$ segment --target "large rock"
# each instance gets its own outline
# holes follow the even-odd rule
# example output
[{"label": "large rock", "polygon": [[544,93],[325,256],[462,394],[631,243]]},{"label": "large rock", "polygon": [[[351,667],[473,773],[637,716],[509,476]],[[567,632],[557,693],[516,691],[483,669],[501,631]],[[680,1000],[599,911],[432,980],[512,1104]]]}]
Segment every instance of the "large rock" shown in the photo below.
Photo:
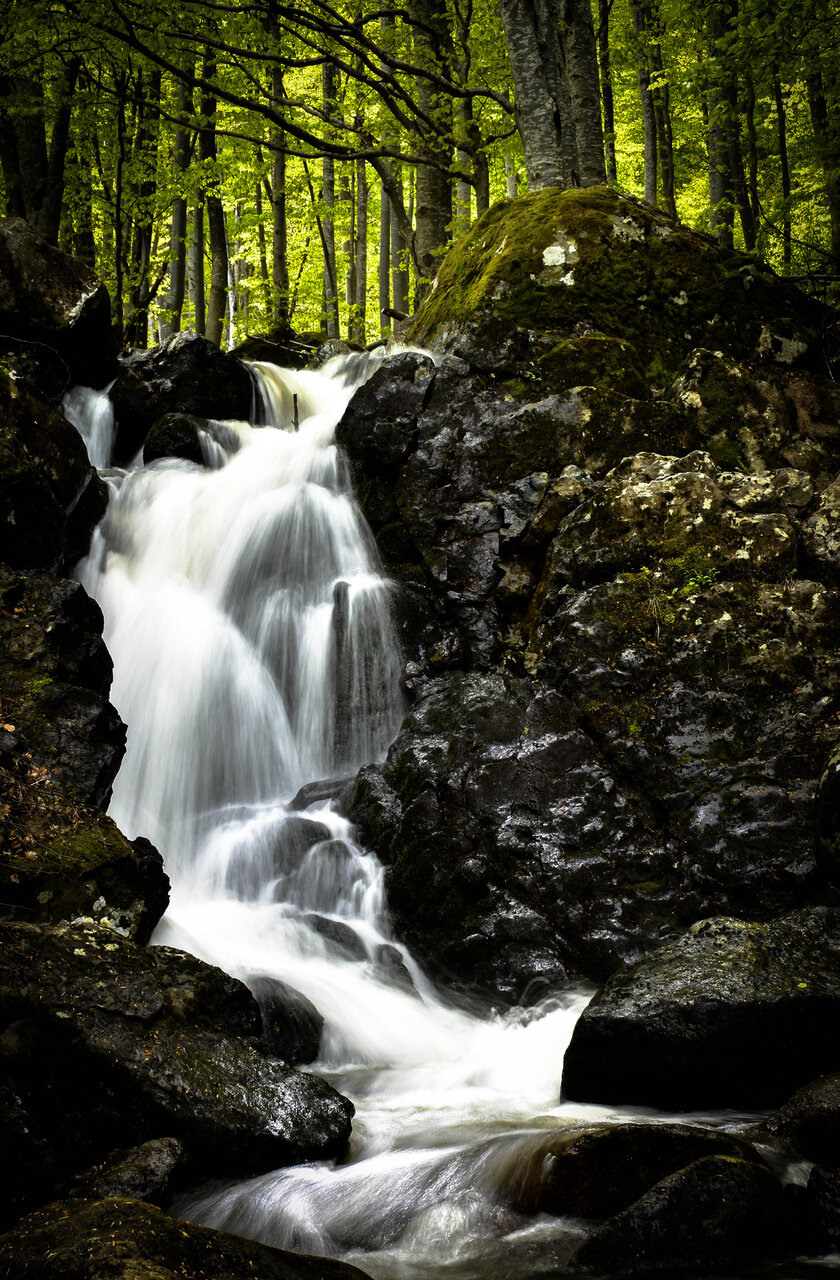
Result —
[{"label": "large rock", "polygon": [[755,1108],[778,1105],[799,1086],[822,1074],[840,1069],[840,1052],[835,1031],[840,1008],[840,911],[820,908],[795,912],[767,925],[726,918],[711,919],[694,925],[682,936],[612,978],[579,1018],[565,1057],[563,1080],[564,1095],[576,1100],[651,1105],[682,1110],[721,1106]]},{"label": "large rock", "polygon": [[124,364],[122,371],[109,392],[116,418],[114,461],[118,466],[128,463],[141,448],[153,424],[167,414],[187,414],[205,418],[249,419],[254,397],[254,386],[246,364],[220,351],[210,340],[182,331],[151,351],[134,353]]},{"label": "large rock", "polygon": [[33,361],[33,373],[44,369],[50,382],[55,382],[57,373],[64,376],[53,389],[57,394],[77,383],[100,387],[116,373],[116,338],[111,328],[110,298],[104,285],[84,263],[45,243],[23,219],[6,217],[0,223],[0,348],[17,354],[23,349]]},{"label": "large rock", "polygon": [[106,489],[89,462],[84,443],[75,428],[27,381],[10,375],[0,367],[0,560],[16,568],[47,570],[71,565],[87,552],[93,528],[103,516],[107,503]]},{"label": "large rock", "polygon": [[708,1156],[665,1179],[629,1207],[606,1222],[577,1250],[570,1263],[571,1274],[638,1276],[653,1274],[706,1274],[735,1264],[773,1258],[783,1251],[784,1239],[782,1228],[783,1207],[781,1187],[767,1167],[728,1157]]},{"label": "large rock", "polygon": [[[599,191],[538,193],[492,213],[453,253],[417,319],[417,335],[450,340],[458,354],[437,364],[417,352],[391,358],[355,395],[337,432],[389,573],[402,584],[395,609],[411,712],[385,764],[364,768],[348,806],[364,837],[390,864],[389,893],[404,933],[431,967],[509,998],[528,998],[576,973],[601,979],[696,921],[723,912],[766,920],[798,905],[837,902],[835,751],[839,728],[829,711],[840,695],[840,608],[831,522],[840,455],[840,396],[834,383],[808,370],[813,305],[786,283],[678,227],[632,201]],[[575,240],[579,260],[558,263],[564,235]],[[516,235],[533,237],[527,254],[516,249]],[[820,841],[815,840],[817,790],[821,795]]]},{"label": "large rock", "polygon": [[606,1218],[623,1211],[664,1178],[707,1156],[720,1156],[756,1162],[758,1157],[748,1144],[722,1132],[685,1125],[659,1123],[606,1126],[580,1132],[572,1131],[541,1139],[523,1151],[499,1188],[499,1196],[517,1211],[532,1216],[541,1213],[557,1217],[592,1219]]},{"label": "large rock", "polygon": [[72,1201],[53,1204],[33,1214],[0,1239],[0,1275],[6,1280],[86,1280],[139,1280],[230,1280],[234,1277],[256,1276],[261,1280],[368,1280],[363,1272],[335,1260],[293,1254],[173,1218],[147,1204],[132,1199],[117,1198],[100,1201]]},{"label": "large rock", "polygon": [[809,357],[823,367],[820,307],[751,256],[723,252],[715,241],[674,223],[647,204],[598,186],[584,191],[549,188],[492,206],[447,255],[408,336],[423,345],[464,347],[471,353],[492,347],[507,326],[508,360],[516,351],[515,331],[539,330],[572,350],[582,343],[584,364],[592,365],[586,346],[592,334],[632,345],[638,370],[660,387],[692,347],[711,346],[743,359],[760,352],[784,364]]},{"label": "large rock", "polygon": [[[0,967],[0,1007],[4,1068],[32,1133],[46,1143],[57,1176],[80,1172],[118,1146],[129,1147],[164,1134],[181,1140],[206,1174],[256,1171],[310,1159],[328,1159],[345,1149],[353,1105],[318,1078],[298,1073],[259,1047],[260,1011],[246,987],[208,964],[166,948],[139,948],[106,928],[81,923],[75,926],[6,925]],[[45,1198],[43,1187],[36,1187],[35,1201]]]},{"label": "large rock", "polygon": [[805,1085],[790,1098],[764,1123],[763,1130],[776,1138],[781,1138],[795,1151],[817,1164],[837,1165],[840,1151],[840,1072],[818,1078]]}]

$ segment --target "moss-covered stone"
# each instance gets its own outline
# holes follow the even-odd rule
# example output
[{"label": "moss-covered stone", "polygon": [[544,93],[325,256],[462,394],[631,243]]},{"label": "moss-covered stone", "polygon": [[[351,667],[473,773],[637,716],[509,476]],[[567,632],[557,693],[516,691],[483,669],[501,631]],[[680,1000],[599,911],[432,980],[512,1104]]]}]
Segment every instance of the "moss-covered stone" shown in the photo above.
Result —
[{"label": "moss-covered stone", "polygon": [[568,340],[595,332],[632,344],[639,356],[640,370],[651,384],[664,386],[692,346],[714,347],[742,359],[761,347],[771,359],[779,353],[768,336],[762,340],[763,316],[774,317],[773,332],[796,343],[801,356],[816,351],[819,325],[818,307],[749,256],[723,252],[715,241],[674,224],[648,205],[605,188],[565,191],[549,188],[494,205],[448,253],[414,323],[410,338],[429,345],[457,345],[459,336],[488,312],[523,331],[538,330]]},{"label": "moss-covered stone", "polygon": [[368,1280],[364,1273],[342,1262],[280,1251],[258,1243],[175,1219],[147,1204],[123,1197],[99,1201],[71,1201],[56,1203],[33,1214],[0,1239],[0,1273],[9,1280],[54,1280],[58,1276],[73,1280],[140,1280],[230,1280],[234,1277],[254,1276],[262,1280]]}]

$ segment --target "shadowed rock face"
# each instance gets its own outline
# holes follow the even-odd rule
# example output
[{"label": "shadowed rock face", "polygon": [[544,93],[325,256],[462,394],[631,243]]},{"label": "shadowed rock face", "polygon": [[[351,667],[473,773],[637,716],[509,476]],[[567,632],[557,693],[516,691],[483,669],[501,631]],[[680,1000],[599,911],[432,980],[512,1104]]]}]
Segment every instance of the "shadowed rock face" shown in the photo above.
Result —
[{"label": "shadowed rock face", "polygon": [[110,297],[104,285],[87,266],[43,241],[22,218],[0,218],[0,334],[0,349],[26,362],[26,367],[50,395],[59,396],[69,387],[79,383],[99,387],[116,374],[116,338],[111,329]]},{"label": "shadowed rock face", "polygon": [[[0,1019],[4,1028],[4,1064],[24,1113],[31,1117],[31,1132],[47,1144],[55,1170],[65,1176],[99,1160],[116,1145],[129,1146],[165,1134],[180,1138],[204,1172],[250,1172],[340,1154],[349,1136],[353,1105],[318,1078],[302,1075],[266,1053],[259,1044],[260,1010],[245,986],[213,967],[169,948],[141,948],[92,923],[62,926],[7,925],[0,967]],[[30,1196],[43,1200],[48,1189],[37,1184]]]},{"label": "shadowed rock face", "polygon": [[239,360],[222,352],[210,341],[191,333],[174,334],[165,344],[150,351],[134,353],[125,363],[109,394],[114,407],[117,433],[114,448],[114,460],[119,466],[128,463],[142,447],[153,424],[163,416],[175,414],[211,418],[249,419],[254,393],[249,370]]},{"label": "shadowed rock face", "polygon": [[[454,248],[415,324],[416,337],[448,341],[453,354],[436,367],[422,354],[397,355],[357,392],[338,430],[389,572],[401,583],[398,617],[411,710],[384,764],[362,770],[348,805],[364,836],[390,863],[389,896],[403,932],[433,968],[511,999],[529,999],[576,973],[601,979],[696,921],[722,912],[762,920],[804,904],[837,901],[835,750],[840,679],[834,488],[840,465],[840,400],[834,383],[821,375],[814,304],[765,271],[745,288],[746,261],[612,193],[543,192],[496,208]],[[553,257],[571,238],[577,246],[560,279]]]},{"label": "shadowed rock face", "polygon": [[329,1259],[315,1259],[293,1254],[189,1223],[174,1220],[152,1206],[135,1200],[119,1198],[100,1201],[73,1201],[54,1204],[26,1218],[14,1231],[0,1238],[0,1268],[10,1264],[19,1280],[52,1280],[57,1274],[70,1280],[97,1280],[106,1273],[115,1280],[131,1280],[140,1275],[153,1275],[160,1280],[228,1280],[233,1276],[256,1275],[262,1280],[367,1280],[357,1268]]}]

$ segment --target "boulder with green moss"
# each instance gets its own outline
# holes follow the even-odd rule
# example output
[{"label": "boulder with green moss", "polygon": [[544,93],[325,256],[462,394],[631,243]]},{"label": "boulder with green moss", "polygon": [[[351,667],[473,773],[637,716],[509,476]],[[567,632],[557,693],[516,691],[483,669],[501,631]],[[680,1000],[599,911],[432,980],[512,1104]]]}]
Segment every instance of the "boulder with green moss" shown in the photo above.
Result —
[{"label": "boulder with green moss", "polygon": [[[54,1172],[54,1184],[102,1160],[116,1146],[130,1147],[163,1135],[179,1138],[204,1174],[248,1173],[312,1159],[327,1159],[345,1150],[353,1105],[320,1079],[300,1073],[266,1052],[260,1041],[260,1015],[255,1001],[243,984],[191,956],[165,948],[143,948],[92,922],[73,926],[6,924],[0,964],[0,1013],[3,1071],[28,1121],[24,1129],[46,1142]],[[36,1204],[48,1197],[48,1189],[38,1184],[32,1193]]]},{"label": "boulder with green moss", "polygon": [[800,910],[765,925],[724,917],[698,922],[679,938],[612,977],[577,1022],[564,1062],[564,1095],[575,1100],[639,1104],[686,1110],[714,1107],[762,1108],[783,1102],[796,1088],[823,1073],[840,1069],[840,1052],[835,1031],[840,1008],[840,912],[832,907]]},{"label": "boulder with green moss", "polygon": [[294,1254],[176,1219],[147,1204],[123,1197],[99,1201],[68,1201],[52,1204],[26,1218],[12,1231],[0,1238],[0,1275],[17,1280],[54,1280],[59,1275],[66,1280],[136,1280],[140,1276],[163,1280],[229,1280],[233,1277],[255,1276],[262,1280],[368,1280],[363,1272],[336,1260]]},{"label": "boulder with green moss", "polygon": [[491,210],[451,252],[416,320],[415,336],[445,343],[444,359],[406,353],[389,360],[354,397],[337,432],[390,574],[401,583],[396,609],[411,713],[385,763],[364,769],[349,805],[362,833],[389,863],[389,894],[404,933],[432,968],[518,1000],[579,974],[601,979],[696,920],[726,911],[764,920],[800,905],[838,901],[833,760],[840,681],[834,488],[840,465],[840,396],[812,339],[825,319],[811,300],[763,268],[611,192],[540,192]]},{"label": "boulder with green moss", "polygon": [[694,347],[710,347],[743,360],[758,354],[780,364],[803,363],[824,367],[820,307],[750,256],[723,251],[716,241],[674,223],[646,203],[598,187],[581,190],[548,188],[493,205],[447,255],[408,336],[418,344],[470,351],[497,346],[503,327],[531,336],[532,358],[539,358],[546,334],[563,343],[569,359],[597,369],[600,357],[593,358],[592,343],[611,339],[626,345],[618,363],[624,381],[630,372],[661,387]]}]

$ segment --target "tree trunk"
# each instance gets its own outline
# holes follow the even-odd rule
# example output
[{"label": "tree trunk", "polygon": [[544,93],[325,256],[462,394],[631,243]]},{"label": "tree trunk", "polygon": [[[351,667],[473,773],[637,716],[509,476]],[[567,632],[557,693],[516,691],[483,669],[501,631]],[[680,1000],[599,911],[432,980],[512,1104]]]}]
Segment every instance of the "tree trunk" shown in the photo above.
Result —
[{"label": "tree trunk", "polygon": [[391,331],[392,323],[387,314],[390,308],[390,267],[391,245],[391,209],[389,197],[384,185],[380,185],[380,230],[378,284],[379,316],[379,327],[382,334],[387,336]]},{"label": "tree trunk", "polygon": [[559,0],[500,0],[500,10],[515,88],[515,115],[523,146],[528,190],[534,190],[553,185],[565,185],[559,82],[561,59],[559,40]]},{"label": "tree trunk", "polygon": [[640,4],[631,2],[631,12],[636,41],[637,75],[640,95],[644,142],[644,198],[647,203],[655,206],[657,202],[658,186],[658,150],[655,114],[652,94],[650,86],[650,72],[646,44],[646,21],[644,12]]},{"label": "tree trunk", "polygon": [[153,200],[156,189],[156,156],[161,80],[161,71],[153,70],[145,77],[142,71],[138,73],[136,81],[136,111],[137,125],[133,148],[140,175],[138,180],[132,184],[132,199],[135,211],[133,234],[131,244],[131,272],[129,294],[130,312],[127,321],[125,335],[127,344],[144,350],[148,345],[148,310],[150,302],[150,276],[153,228]]},{"label": "tree trunk", "polygon": [[192,265],[193,302],[194,312],[194,330],[200,336],[204,336],[206,329],[206,312],[204,266],[205,228],[205,212],[204,207],[205,195],[202,190],[198,195],[198,201],[194,210],[193,218]]},{"label": "tree trunk", "polygon": [[[449,140],[452,129],[452,103],[447,94],[437,91],[423,75],[417,77],[417,100],[421,112],[431,123],[421,123],[416,145],[418,153],[425,158],[416,168],[415,259],[420,278],[433,279],[449,239],[449,226],[452,219],[452,190],[450,176],[452,150]],[[413,25],[414,57],[418,65],[448,76],[452,58],[452,51],[445,0],[410,0],[409,9]]]},{"label": "tree trunk", "polygon": [[[185,78],[177,83],[178,111],[178,123],[175,130],[171,153],[171,164],[177,192],[172,204],[170,236],[170,277],[169,290],[163,305],[164,314],[161,325],[161,335],[163,340],[180,331],[185,291],[186,258],[187,203],[184,193],[184,178],[188,165],[188,154],[189,144],[187,118],[192,109],[192,92]],[[192,67],[186,64],[183,68],[185,75],[192,75]]]},{"label": "tree trunk", "polygon": [[[223,328],[227,302],[228,264],[228,254],[224,212],[222,201],[216,192],[218,188],[218,177],[214,174],[206,192],[207,225],[211,263],[210,282],[204,335],[217,346],[221,345]],[[216,99],[208,93],[202,97],[201,114],[204,123],[199,135],[199,160],[215,163],[217,154],[215,127]],[[216,72],[216,55],[207,49],[203,61],[202,78],[212,82]]]},{"label": "tree trunk", "polygon": [[0,74],[0,166],[2,170],[5,199],[4,216],[25,218],[26,212],[23,191],[16,129],[14,119],[9,113],[8,106],[13,90],[10,78]]},{"label": "tree trunk", "polygon": [[710,219],[711,231],[723,245],[731,248],[733,243],[734,209],[732,194],[732,179],[730,167],[730,156],[723,119],[728,106],[717,89],[711,89],[708,96],[708,132]]},{"label": "tree trunk", "polygon": [[826,71],[818,71],[808,77],[808,92],[812,127],[817,147],[817,153],[824,173],[824,187],[830,222],[831,248],[829,270],[832,275],[840,276],[840,126],[837,122],[838,100],[838,85],[833,75]]},{"label": "tree trunk", "polygon": [[51,134],[45,188],[42,203],[35,222],[36,229],[50,244],[57,244],[63,204],[66,159],[68,147],[73,95],[81,66],[81,57],[73,57],[64,67],[57,91],[58,101]]},{"label": "tree trunk", "polygon": [[563,42],[567,78],[576,143],[577,159],[577,179],[583,187],[605,183],[606,179],[596,43],[590,0],[562,0]]},{"label": "tree trunk", "polygon": [[[398,218],[394,216],[394,208],[392,204],[390,222],[391,244],[392,294],[394,310],[407,313],[409,309],[408,299],[410,283],[409,279],[408,254],[403,227],[401,226]],[[402,179],[397,184],[401,205],[403,201]]]},{"label": "tree trunk", "polygon": [[363,346],[366,342],[367,253],[368,243],[368,186],[365,160],[359,159],[356,163],[356,229],[355,262],[356,290],[355,307],[351,316],[351,338]]},{"label": "tree trunk", "polygon": [[509,150],[504,157],[506,180],[507,194],[509,198],[515,198],[518,194],[518,178],[514,156]]},{"label": "tree trunk", "polygon": [[[328,338],[336,338],[340,335],[335,243],[335,163],[331,155],[325,155],[322,162],[322,202],[324,210],[322,218],[322,229],[324,260],[324,274],[325,333]],[[324,62],[322,69],[323,110],[327,118],[336,118],[337,74],[331,63]]]},{"label": "tree trunk", "polygon": [[790,213],[791,181],[787,145],[787,132],[786,113],[782,88],[777,69],[774,65],[773,72],[773,86],[777,120],[778,144],[781,174],[783,203],[783,260],[786,274],[790,273],[792,257],[792,231]]},{"label": "tree trunk", "polygon": [[600,74],[607,181],[613,183],[617,182],[617,168],[615,146],[614,98],[609,37],[609,20],[611,0],[598,0],[599,27],[598,32],[598,47]]},{"label": "tree trunk", "polygon": [[[273,158],[271,176],[271,200],[273,216],[272,251],[272,316],[278,329],[288,329],[290,324],[287,211],[286,206],[286,174],[285,133],[279,126],[272,133]],[[271,75],[271,105],[276,110],[281,110],[284,93],[281,66],[273,65]]]}]

